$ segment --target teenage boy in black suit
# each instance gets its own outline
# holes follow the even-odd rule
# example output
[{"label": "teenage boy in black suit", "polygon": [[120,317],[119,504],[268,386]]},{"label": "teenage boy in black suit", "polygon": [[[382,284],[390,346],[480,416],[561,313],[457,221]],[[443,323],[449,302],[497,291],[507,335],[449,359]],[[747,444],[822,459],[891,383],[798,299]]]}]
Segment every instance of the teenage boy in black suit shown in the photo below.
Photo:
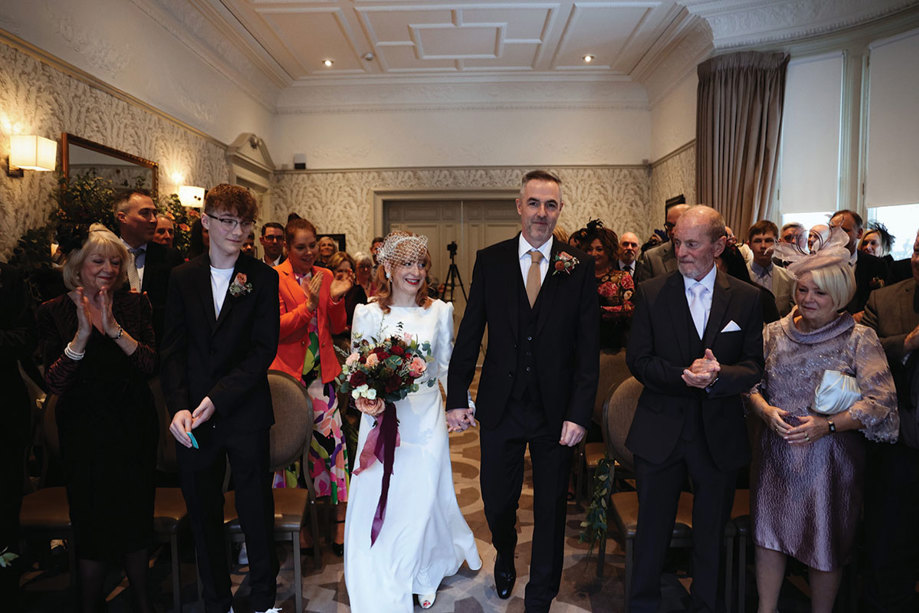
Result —
[{"label": "teenage boy in black suit", "polygon": [[250,567],[251,603],[256,611],[269,611],[274,605],[278,564],[273,545],[274,510],[269,465],[269,428],[274,422],[267,372],[277,350],[279,333],[278,273],[263,263],[239,252],[254,223],[258,205],[246,188],[222,184],[207,192],[202,223],[211,238],[208,252],[173,270],[169,285],[161,375],[168,406],[173,415],[170,431],[176,439],[181,485],[191,519],[207,613],[225,613],[231,609],[232,598],[223,529],[223,481],[227,458],[233,475],[237,509],[245,534]]}]

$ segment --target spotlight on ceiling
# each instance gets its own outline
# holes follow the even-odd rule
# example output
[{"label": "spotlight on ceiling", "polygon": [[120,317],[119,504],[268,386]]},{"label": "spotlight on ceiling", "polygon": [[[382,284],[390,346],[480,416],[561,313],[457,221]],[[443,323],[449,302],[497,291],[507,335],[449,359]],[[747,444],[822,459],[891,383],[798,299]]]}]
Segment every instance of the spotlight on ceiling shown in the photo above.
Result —
[{"label": "spotlight on ceiling", "polygon": [[333,66],[334,61],[331,59],[326,59],[322,61],[323,65],[328,68]]},{"label": "spotlight on ceiling", "polygon": [[595,56],[590,54],[587,54],[582,57],[583,62],[588,64],[592,62],[595,58]]}]

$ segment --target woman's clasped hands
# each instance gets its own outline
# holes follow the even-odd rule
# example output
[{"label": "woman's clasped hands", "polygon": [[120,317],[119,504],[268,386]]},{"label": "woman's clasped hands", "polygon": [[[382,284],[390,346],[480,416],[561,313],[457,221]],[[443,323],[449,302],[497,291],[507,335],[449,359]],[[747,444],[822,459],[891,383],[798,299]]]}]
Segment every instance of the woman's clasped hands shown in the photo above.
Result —
[{"label": "woman's clasped hands", "polygon": [[789,412],[767,404],[763,409],[766,424],[780,436],[790,444],[800,445],[813,443],[828,433],[829,429],[825,419],[810,415],[802,417],[792,416]]}]

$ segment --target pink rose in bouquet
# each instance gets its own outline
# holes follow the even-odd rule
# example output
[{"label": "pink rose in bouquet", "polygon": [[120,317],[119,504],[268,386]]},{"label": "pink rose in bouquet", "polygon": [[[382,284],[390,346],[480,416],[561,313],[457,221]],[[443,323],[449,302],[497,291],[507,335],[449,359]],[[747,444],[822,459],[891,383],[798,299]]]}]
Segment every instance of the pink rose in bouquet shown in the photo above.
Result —
[{"label": "pink rose in bouquet", "polygon": [[426,370],[426,364],[425,360],[417,356],[413,358],[413,359],[409,367],[409,372],[416,378],[421,376]]}]

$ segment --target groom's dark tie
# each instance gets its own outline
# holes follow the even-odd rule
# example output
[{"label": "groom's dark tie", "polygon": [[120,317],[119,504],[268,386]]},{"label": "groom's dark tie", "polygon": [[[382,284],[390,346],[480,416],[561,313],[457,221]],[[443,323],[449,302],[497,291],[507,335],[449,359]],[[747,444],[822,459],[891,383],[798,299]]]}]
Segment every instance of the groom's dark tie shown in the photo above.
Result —
[{"label": "groom's dark tie", "polygon": [[540,264],[542,257],[542,253],[537,250],[531,250],[529,253],[531,257],[531,264],[528,273],[526,283],[526,291],[531,309],[535,303],[541,286]]}]

